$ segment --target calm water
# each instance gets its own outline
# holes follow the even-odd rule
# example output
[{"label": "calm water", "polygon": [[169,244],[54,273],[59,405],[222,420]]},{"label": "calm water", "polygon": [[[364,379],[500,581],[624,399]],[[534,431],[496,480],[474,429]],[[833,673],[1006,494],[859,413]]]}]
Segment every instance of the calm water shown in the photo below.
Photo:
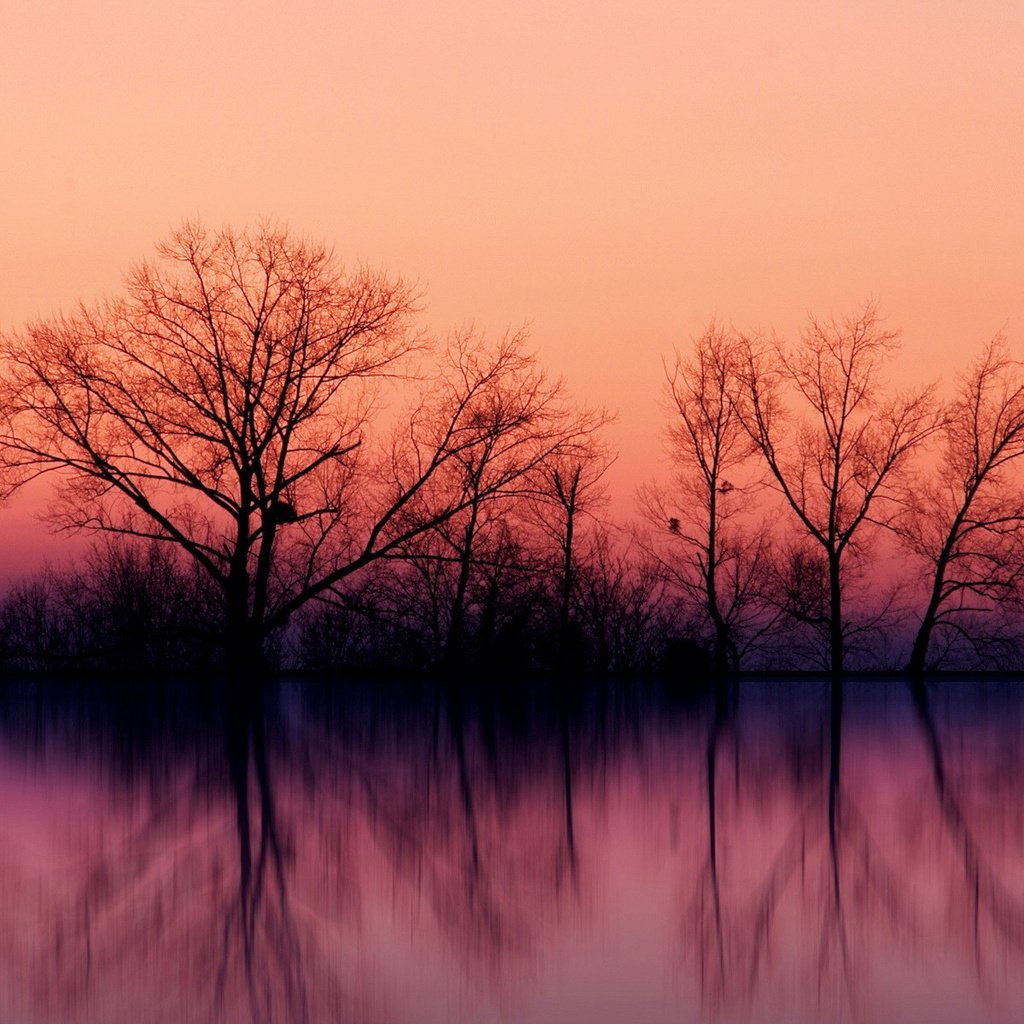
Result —
[{"label": "calm water", "polygon": [[565,708],[533,696],[487,705],[285,683],[245,707],[175,689],[10,685],[0,689],[0,1020],[3,1024],[250,1021],[575,1024],[858,1021],[962,1023],[1024,1020],[1024,690],[1009,684],[946,683],[915,699],[903,683],[850,683],[840,708],[823,684],[747,684],[728,706],[703,698],[684,704],[619,691]]}]

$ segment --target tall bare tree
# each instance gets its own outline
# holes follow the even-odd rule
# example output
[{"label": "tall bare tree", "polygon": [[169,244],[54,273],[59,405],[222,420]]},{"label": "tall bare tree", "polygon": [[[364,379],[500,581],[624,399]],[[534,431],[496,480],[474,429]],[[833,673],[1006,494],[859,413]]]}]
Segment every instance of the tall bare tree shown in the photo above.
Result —
[{"label": "tall bare tree", "polygon": [[[826,621],[830,669],[837,678],[842,673],[847,629],[847,611],[844,601],[848,570],[872,527],[889,523],[895,511],[896,486],[916,450],[939,426],[932,389],[929,385],[890,396],[885,387],[885,367],[898,348],[898,334],[885,328],[874,306],[869,304],[859,314],[840,320],[810,320],[799,345],[794,348],[747,338],[746,393],[740,409],[750,436],[763,457],[775,485],[825,564],[828,594]],[[787,403],[791,396],[802,412],[793,414]]]},{"label": "tall bare tree", "polygon": [[672,421],[667,442],[675,473],[670,486],[644,488],[640,496],[646,517],[656,529],[654,549],[667,577],[700,607],[711,628],[714,663],[719,674],[738,666],[741,634],[752,632],[759,607],[758,595],[769,563],[768,531],[750,517],[753,495],[760,483],[750,466],[758,449],[742,422],[737,405],[743,381],[744,347],[735,334],[712,321],[697,340],[688,358],[677,352],[674,363],[665,369]]},{"label": "tall bare tree", "polygon": [[935,473],[909,496],[913,513],[901,532],[911,550],[927,564],[930,578],[926,601],[908,663],[908,671],[919,676],[926,667],[931,642],[937,631],[960,633],[971,643],[982,639],[965,627],[968,615],[989,613],[1004,600],[1017,596],[1024,572],[1024,506],[1013,470],[1024,451],[1024,365],[1011,358],[1004,338],[992,340],[959,379],[956,394],[948,405],[941,434],[943,451]]},{"label": "tall bare tree", "polygon": [[522,394],[515,408],[494,398],[493,383],[514,356],[505,345],[446,363],[431,396],[414,413],[401,437],[401,451],[374,458],[368,440],[375,382],[401,372],[422,341],[409,331],[415,298],[401,282],[371,271],[344,272],[328,250],[270,227],[238,232],[186,225],[157,249],[159,260],[142,262],[128,273],[125,297],[30,326],[1,340],[3,425],[0,458],[14,476],[14,487],[42,474],[57,473],[61,486],[51,516],[56,525],[153,539],[175,545],[203,569],[223,598],[224,638],[230,659],[244,665],[260,653],[266,637],[307,601],[469,505],[469,494],[449,490],[415,519],[404,513],[450,463],[464,464],[482,450],[527,444],[534,410]]}]

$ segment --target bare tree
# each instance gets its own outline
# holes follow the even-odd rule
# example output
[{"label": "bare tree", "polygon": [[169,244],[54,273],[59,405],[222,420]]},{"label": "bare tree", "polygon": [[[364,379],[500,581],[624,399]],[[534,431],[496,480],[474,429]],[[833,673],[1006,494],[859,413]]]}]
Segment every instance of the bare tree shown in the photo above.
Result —
[{"label": "bare tree", "polygon": [[206,577],[169,546],[106,537],[92,546],[78,563],[58,568],[48,567],[11,587],[0,600],[0,661],[11,667],[34,669],[74,667],[117,672],[161,669],[190,670],[204,665],[211,649],[209,630],[210,613],[216,614]]},{"label": "bare tree", "polygon": [[520,354],[507,346],[480,349],[471,360],[458,360],[411,418],[398,453],[374,460],[367,442],[376,381],[399,373],[422,341],[408,332],[415,299],[402,283],[370,271],[343,272],[327,249],[266,226],[238,233],[186,225],[158,248],[159,261],[140,263],[128,274],[124,298],[31,326],[2,340],[4,422],[0,455],[17,485],[55,471],[62,482],[51,517],[58,526],[149,538],[174,545],[201,567],[222,597],[224,641],[230,660],[249,666],[269,635],[309,600],[468,506],[469,495],[449,491],[417,518],[403,514],[451,462],[465,463],[481,450],[525,446],[532,435],[537,396],[517,395],[518,407],[492,399],[493,383]]},{"label": "bare tree", "polygon": [[998,337],[988,344],[959,380],[957,392],[947,407],[942,432],[942,454],[936,473],[910,496],[913,514],[901,532],[911,551],[927,563],[931,583],[907,667],[909,672],[918,676],[926,667],[930,645],[936,631],[961,632],[972,643],[981,639],[964,626],[971,614],[990,612],[1002,602],[1016,595],[1024,572],[1024,510],[1012,472],[1024,451],[1024,366],[1010,357],[1005,341]]},{"label": "bare tree", "polygon": [[[428,402],[420,409],[425,423],[465,422],[470,430],[448,460],[405,506],[397,520],[412,539],[395,549],[398,556],[420,562],[423,581],[429,588],[445,633],[441,660],[452,669],[462,664],[474,580],[484,562],[491,571],[478,606],[483,613],[495,602],[494,584],[510,571],[509,552],[518,547],[510,525],[518,507],[535,495],[537,476],[552,464],[581,459],[596,426],[591,416],[573,412],[562,380],[549,380],[526,349],[523,333],[509,334],[492,350],[471,332],[456,335],[449,341],[450,381],[442,386],[439,404]],[[397,479],[407,476],[409,470],[396,463]]]},{"label": "bare tree", "polygon": [[714,662],[718,675],[739,664],[741,635],[759,632],[753,622],[765,608],[758,598],[769,563],[768,532],[763,523],[749,522],[752,497],[762,483],[750,469],[757,447],[743,424],[737,406],[744,367],[744,349],[739,338],[713,321],[697,340],[689,359],[676,352],[675,363],[666,369],[669,403],[674,418],[667,437],[675,472],[671,487],[647,487],[640,494],[646,518],[656,528],[654,551],[669,580],[700,607],[711,627]]},{"label": "bare tree", "polygon": [[[884,387],[884,368],[898,347],[898,333],[885,329],[874,306],[869,304],[858,314],[842,320],[810,320],[799,346],[791,350],[778,343],[767,345],[756,339],[747,339],[746,395],[741,409],[746,428],[765,461],[775,485],[813,545],[821,551],[827,572],[828,605],[825,613],[830,669],[838,677],[842,673],[847,632],[847,611],[843,603],[849,565],[861,551],[872,526],[889,525],[895,509],[896,486],[917,448],[939,427],[930,385],[890,397]],[[806,415],[792,416],[785,403],[790,391]]]},{"label": "bare tree", "polygon": [[579,665],[579,653],[573,640],[573,609],[582,528],[608,500],[604,477],[615,460],[615,455],[599,437],[597,432],[610,421],[606,412],[583,413],[577,423],[581,441],[570,453],[546,460],[536,474],[531,518],[539,535],[553,552],[551,574],[554,585],[557,612],[556,647],[559,668],[564,671]]},{"label": "bare tree", "polygon": [[596,531],[585,551],[581,552],[575,573],[576,611],[593,666],[599,673],[631,673],[652,667],[663,653],[669,627],[662,575],[633,539],[603,528]]}]

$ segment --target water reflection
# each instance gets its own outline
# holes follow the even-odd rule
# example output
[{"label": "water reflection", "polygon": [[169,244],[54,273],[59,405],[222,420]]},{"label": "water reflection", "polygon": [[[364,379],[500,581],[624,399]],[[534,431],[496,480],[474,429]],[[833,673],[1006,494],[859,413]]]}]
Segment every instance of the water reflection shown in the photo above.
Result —
[{"label": "water reflection", "polygon": [[1024,818],[1018,793],[1024,754],[1024,702],[1009,684],[963,683],[927,690],[898,684],[751,683],[678,706],[641,690],[609,691],[590,700],[564,690],[548,698],[528,687],[483,701],[455,688],[402,692],[285,682],[243,699],[188,686],[82,687],[7,684],[0,698],[0,780],[5,810],[0,850],[0,1020],[23,1022],[201,1021],[262,1022],[622,1021],[1017,1020],[1024,1008]]}]

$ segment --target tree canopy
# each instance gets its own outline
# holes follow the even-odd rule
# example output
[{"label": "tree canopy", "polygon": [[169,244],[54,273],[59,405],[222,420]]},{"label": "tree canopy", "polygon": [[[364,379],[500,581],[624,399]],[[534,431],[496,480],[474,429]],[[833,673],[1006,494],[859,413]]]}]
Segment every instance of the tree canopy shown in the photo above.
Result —
[{"label": "tree canopy", "polygon": [[539,372],[519,336],[493,346],[465,338],[441,351],[437,376],[387,451],[367,445],[376,381],[410,371],[409,360],[426,342],[411,329],[416,297],[403,282],[371,270],[345,271],[328,249],[269,226],[238,232],[187,224],[157,248],[157,257],[131,268],[122,297],[38,323],[2,338],[4,422],[0,450],[13,489],[42,474],[57,473],[61,484],[49,517],[58,525],[173,543],[202,569],[222,598],[227,649],[252,652],[302,604],[466,507],[465,492],[438,484],[448,470],[505,452],[498,488],[508,485],[570,439],[572,431],[561,386]]}]

